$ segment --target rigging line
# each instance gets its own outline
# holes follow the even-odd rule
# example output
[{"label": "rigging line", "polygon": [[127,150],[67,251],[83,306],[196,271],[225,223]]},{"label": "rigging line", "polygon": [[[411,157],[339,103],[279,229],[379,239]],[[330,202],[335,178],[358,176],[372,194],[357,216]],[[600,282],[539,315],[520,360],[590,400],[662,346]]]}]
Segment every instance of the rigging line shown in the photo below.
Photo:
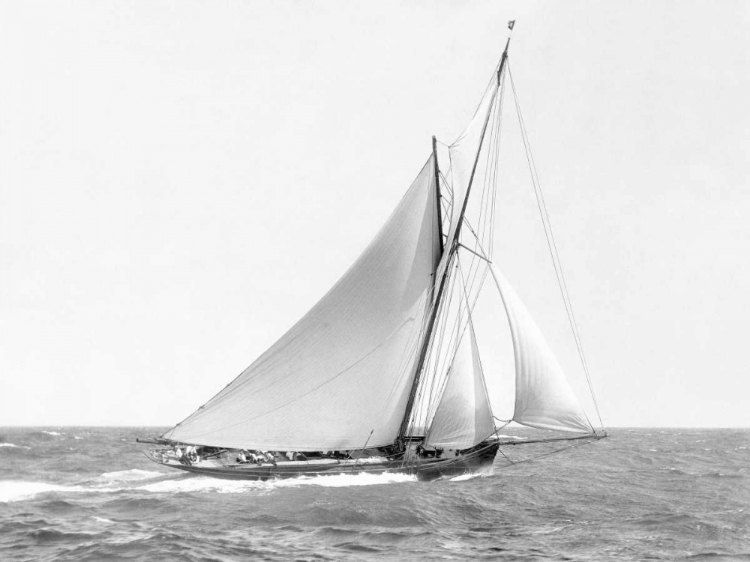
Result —
[{"label": "rigging line", "polygon": [[452,187],[449,182],[444,173],[443,170],[440,170],[440,176],[443,182],[444,186],[447,191],[451,196],[451,201],[453,196],[453,191]]},{"label": "rigging line", "polygon": [[[483,262],[479,264],[485,267],[481,268],[482,273],[477,290],[469,293],[472,295],[472,300],[468,304],[470,313],[475,307],[477,302],[483,286],[489,271],[489,267],[485,266]],[[473,284],[476,280],[479,275],[479,267],[477,267],[472,280],[472,287],[469,288],[473,290]]]},{"label": "rigging line", "polygon": [[488,248],[488,255],[491,259],[494,254],[494,239],[495,227],[496,205],[498,186],[498,175],[500,156],[500,148],[502,121],[506,87],[507,80],[503,77],[501,88],[499,95],[499,120],[497,126],[495,155],[494,168],[492,171],[492,183],[493,187],[492,194],[492,199],[490,215],[490,223],[491,227]]},{"label": "rigging line", "polygon": [[[603,428],[603,425],[591,379],[587,361],[584,354],[581,336],[575,317],[570,296],[552,229],[552,225],[547,211],[546,204],[531,150],[529,139],[520,107],[520,102],[517,97],[513,80],[511,74],[511,83],[513,87],[515,101],[523,139],[538,205],[551,257],[562,295],[571,328],[594,404],[597,415]],[[593,426],[584,411],[584,415],[593,430]]]},{"label": "rigging line", "polygon": [[[466,278],[468,279],[471,277],[470,285],[472,294],[475,294],[474,300],[472,303],[472,309],[475,304],[485,280],[488,270],[486,266],[484,267],[480,283],[476,293],[473,293],[474,283],[479,273],[480,266],[484,266],[486,262],[491,264],[491,259],[483,257],[481,262],[477,263],[476,267],[472,271],[471,267],[474,262],[470,265],[470,270]],[[470,231],[474,236],[476,245],[483,251],[485,251],[477,238],[476,234],[471,228]],[[470,249],[462,244],[460,245],[470,251]]]},{"label": "rigging line", "polygon": [[[479,234],[471,226],[467,218],[465,219],[477,246],[484,252],[483,244],[489,235],[489,245],[493,244],[492,239],[494,235],[494,205],[496,198],[496,174],[498,158],[497,145],[499,136],[500,118],[500,104],[498,95],[498,100],[493,106],[493,116],[487,153],[486,166],[484,173],[482,199],[480,209],[480,222],[478,226]],[[469,266],[469,272],[466,277],[470,292],[474,292],[474,287],[480,268],[483,264],[472,259]],[[477,298],[485,279],[487,272],[485,267],[477,292]],[[489,207],[493,207],[491,211],[487,211]],[[485,252],[488,257],[492,254]],[[505,81],[503,76],[503,89]],[[470,251],[469,247],[463,246]]]},{"label": "rigging line", "polygon": [[[466,246],[462,243],[459,243],[459,247],[462,248],[467,251],[476,256],[480,259],[489,263],[491,263],[491,261],[484,255],[478,252],[477,252]],[[481,250],[481,245],[480,248]]]},{"label": "rigging line", "polygon": [[484,152],[483,165],[483,171],[480,167],[480,174],[482,174],[482,186],[481,195],[479,201],[479,212],[477,224],[477,228],[482,232],[487,221],[483,221],[484,210],[486,206],[485,203],[487,195],[487,174],[488,164],[493,152],[493,135],[495,128],[495,122],[497,117],[497,113],[495,110],[495,104],[493,99],[493,104],[491,108],[491,114],[489,130],[489,138]]},{"label": "rigging line", "polygon": [[[477,167],[475,164],[475,170],[479,172],[478,177],[482,176],[482,188],[481,195],[479,199],[479,215],[477,219],[477,229],[481,231],[485,223],[483,216],[487,194],[487,164],[492,154],[492,139],[495,128],[495,122],[497,118],[497,112],[495,106],[495,102],[497,98],[496,95],[489,110],[490,114],[488,119],[489,123],[488,127],[489,131],[488,141],[485,145],[481,147],[482,151],[481,166]],[[480,161],[479,154],[476,162]]]},{"label": "rigging line", "polygon": [[[443,316],[438,337],[430,343],[430,349],[436,346],[440,349],[444,347],[448,330],[451,334],[448,338],[449,344],[444,355],[438,353],[434,361],[429,360],[430,366],[434,368],[431,384],[425,384],[425,388],[419,392],[420,400],[429,393],[428,407],[421,409],[424,414],[425,423],[434,413],[437,406],[432,399],[444,384],[445,378],[439,374],[444,370],[445,364],[450,362],[450,358],[454,355],[457,344],[455,337],[461,323],[461,318],[456,319],[452,324]],[[471,278],[470,284],[473,289],[469,292],[474,293],[473,288],[478,275],[479,263],[472,258],[471,272],[467,279]],[[473,308],[478,297],[478,290],[472,302],[467,305]],[[479,285],[483,284],[487,274],[486,267]],[[450,289],[449,294],[449,303],[452,302],[453,293]],[[417,423],[421,419],[415,418],[412,423]],[[451,279],[451,285],[456,282],[455,279]],[[472,233],[476,239],[476,233],[472,229]],[[450,306],[445,309],[447,311]]]},{"label": "rigging line", "polygon": [[[459,335],[468,304],[463,305],[458,303],[459,310],[458,310],[455,318],[450,322],[445,318],[445,330],[450,329],[450,334],[448,337],[447,351],[441,358],[439,373],[445,372],[445,375],[434,378],[432,391],[435,396],[440,396],[444,390],[446,384],[451,371],[453,362],[459,346],[461,336]],[[463,283],[463,279],[460,271],[460,265],[458,262],[460,256],[456,253],[456,272],[450,295],[451,303],[455,297],[460,298],[455,288],[455,283]],[[438,406],[437,401],[431,402],[430,412],[433,416]]]},{"label": "rigging line", "polygon": [[[525,440],[516,440],[503,443],[507,445],[517,446],[531,444],[548,443],[562,441],[574,441],[587,440],[602,439],[597,435],[594,435],[586,433],[588,434],[566,437],[556,437]],[[525,426],[529,428],[533,426]]]},{"label": "rigging line", "polygon": [[[447,381],[459,344],[468,323],[463,321],[466,316],[470,318],[471,310],[476,301],[475,298],[473,304],[466,293],[466,285],[463,280],[464,276],[462,273],[463,267],[460,262],[460,255],[457,266],[458,272],[457,280],[462,283],[464,295],[463,304],[460,308],[457,317],[452,324],[451,329],[451,334],[450,338],[451,344],[450,353],[446,354],[444,361],[449,363],[448,371],[441,381],[440,388],[443,389]],[[462,332],[461,336],[458,332]]]},{"label": "rigging line", "polygon": [[[462,285],[458,288],[462,291],[463,295],[459,304],[459,315],[454,323],[455,333],[455,339],[452,333],[450,358],[446,374],[442,379],[439,388],[438,396],[442,396],[444,392],[452,372],[457,352],[462,340],[466,335],[467,331],[471,329],[471,315],[470,306],[465,284],[461,281],[463,280],[461,261],[460,257],[457,253],[457,266],[458,274],[457,279]],[[437,410],[437,404],[434,409],[435,414]]]},{"label": "rigging line", "polygon": [[[449,256],[446,266],[447,273],[445,276],[446,290],[448,290],[448,295],[440,305],[443,308],[437,312],[436,318],[438,322],[438,327],[433,332],[432,338],[428,345],[426,361],[423,367],[423,372],[433,372],[429,382],[425,380],[418,386],[417,390],[420,401],[421,409],[425,408],[421,401],[429,390],[428,411],[429,409],[429,404],[432,400],[435,382],[440,364],[440,351],[443,347],[446,324],[445,316],[450,308],[452,300],[452,292],[451,288],[454,281],[453,272],[453,262],[455,258],[455,254]],[[421,420],[420,413],[425,413],[414,408],[409,417],[408,424],[413,428]],[[437,354],[433,366],[433,353]],[[438,306],[437,302],[432,306]],[[427,370],[432,366],[433,370]]]},{"label": "rigging line", "polygon": [[548,245],[556,275],[565,306],[571,328],[591,394],[599,421],[602,427],[604,426],[591,380],[587,362],[584,354],[579,330],[573,313],[572,306],[557,248],[552,231],[551,224],[539,182],[522,114],[518,97],[510,67],[507,67],[513,93],[527,159],[534,186],[534,190],[542,220]]},{"label": "rigging line", "polygon": [[[474,345],[476,349],[476,353],[479,364],[480,374],[481,374],[480,378],[484,392],[484,398],[491,417],[494,418],[485,379],[481,355],[479,352],[479,346],[477,340],[476,333],[474,332],[473,323],[472,310],[471,306],[467,311],[468,316],[467,327],[474,341]],[[466,299],[468,306],[469,302],[468,295],[464,294],[464,298]],[[472,348],[472,355],[475,350]],[[497,429],[493,432],[496,433]],[[460,266],[460,260],[459,262],[459,268]]]},{"label": "rigging line", "polygon": [[481,234],[480,239],[483,243],[486,239],[488,229],[491,228],[489,217],[489,208],[488,203],[491,198],[492,190],[491,172],[495,158],[495,153],[496,127],[498,119],[498,108],[497,104],[493,107],[494,113],[491,128],[484,174],[482,196],[478,227]]},{"label": "rigging line", "polygon": [[[603,426],[584,353],[578,327],[573,313],[572,304],[562,268],[557,247],[538,175],[531,150],[530,143],[522,114],[513,79],[511,74],[511,81],[517,113],[526,155],[538,208],[544,229],[548,247],[566,312],[579,356],[597,414]],[[590,427],[595,431],[585,411],[583,413]]]},{"label": "rigging line", "polygon": [[489,173],[489,188],[491,196],[491,203],[489,206],[489,219],[485,216],[487,223],[487,227],[483,232],[483,236],[487,236],[489,230],[489,244],[490,252],[488,255],[492,255],[493,240],[494,232],[494,218],[495,204],[497,189],[497,173],[499,158],[499,150],[504,98],[506,82],[505,74],[503,75],[499,93],[496,102],[496,119],[494,123],[494,129],[491,136],[492,156]]},{"label": "rigging line", "polygon": [[512,465],[516,463],[510,459],[502,450],[499,446],[498,448],[498,452],[500,452],[503,457],[509,462],[509,465],[507,466]]},{"label": "rigging line", "polygon": [[[435,312],[435,307],[438,306],[438,302],[436,300],[433,295],[428,312],[429,316]],[[416,397],[422,397],[422,392],[421,385],[417,389]],[[430,357],[428,356],[425,363],[423,370],[427,370],[429,365]],[[428,351],[433,348],[434,342],[434,337],[428,344]],[[426,330],[426,326],[423,327],[420,333],[420,338],[424,337],[424,333]]]},{"label": "rigging line", "polygon": [[493,172],[495,171],[498,158],[498,145],[500,125],[502,118],[502,100],[505,84],[505,78],[503,74],[498,94],[493,102],[490,134],[483,172],[483,186],[480,207],[479,220],[477,226],[481,235],[476,237],[483,242],[487,241],[488,231],[492,233],[494,226],[492,219],[489,201],[494,199],[495,189],[495,178]]},{"label": "rigging line", "polygon": [[[500,60],[496,65],[495,68],[480,100],[474,111],[470,120],[469,119],[469,124],[459,136],[448,148],[452,148],[458,144],[463,140],[473,121],[477,116],[487,95],[495,86],[497,75],[499,68],[502,68],[503,62],[502,56]],[[506,44],[505,52],[507,53],[508,46]]]},{"label": "rigging line", "polygon": [[[457,344],[454,337],[454,332],[457,330],[456,325],[457,319],[451,323],[448,318],[448,313],[451,309],[455,294],[454,287],[456,282],[460,281],[453,270],[457,268],[451,261],[451,268],[446,306],[440,319],[441,323],[439,338],[437,345],[432,378],[430,382],[429,395],[423,421],[425,425],[428,419],[433,415],[437,407],[436,400],[434,400],[442,387],[443,381],[448,374],[442,375],[442,371],[450,369],[450,362],[449,358],[454,356],[457,348]],[[442,349],[446,350],[441,354]],[[446,368],[446,361],[448,364]]]},{"label": "rigging line", "polygon": [[[502,469],[515,465],[534,461],[543,458],[574,448],[581,446],[588,445],[594,442],[593,439],[588,441],[583,441],[571,444],[549,452],[540,454],[529,458],[513,462],[509,465],[498,467]],[[508,445],[513,445],[513,443],[508,443]]]}]

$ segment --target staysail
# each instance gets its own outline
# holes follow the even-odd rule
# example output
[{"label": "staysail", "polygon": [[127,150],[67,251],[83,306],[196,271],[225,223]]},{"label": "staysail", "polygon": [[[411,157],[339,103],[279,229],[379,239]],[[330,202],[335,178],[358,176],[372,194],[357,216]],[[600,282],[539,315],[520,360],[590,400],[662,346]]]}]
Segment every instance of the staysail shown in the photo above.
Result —
[{"label": "staysail", "polygon": [[543,429],[582,432],[594,432],[593,428],[587,419],[566,379],[562,369],[532,317],[510,284],[497,267],[493,263],[490,269],[503,301],[508,318],[513,341],[516,375],[516,393],[514,421],[527,426]]},{"label": "staysail", "polygon": [[490,436],[494,430],[494,424],[484,383],[482,370],[472,322],[469,318],[454,358],[440,402],[425,440],[425,444],[431,447],[440,447],[456,449],[465,449],[473,446]]},{"label": "staysail", "polygon": [[434,162],[431,156],[391,216],[363,253],[331,290],[295,325],[237,378],[201,408],[165,434],[164,438],[182,442],[226,447],[280,450],[331,450],[361,448],[367,441],[369,447],[389,445],[397,435],[414,375],[416,356],[424,335],[425,318],[430,306],[434,272],[441,254],[438,233]]}]

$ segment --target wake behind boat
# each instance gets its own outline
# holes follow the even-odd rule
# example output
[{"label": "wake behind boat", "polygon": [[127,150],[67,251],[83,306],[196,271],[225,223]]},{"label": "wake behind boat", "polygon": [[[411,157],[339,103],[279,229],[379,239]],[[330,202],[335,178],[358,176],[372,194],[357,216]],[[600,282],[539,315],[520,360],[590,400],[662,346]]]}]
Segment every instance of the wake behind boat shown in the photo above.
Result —
[{"label": "wake behind boat", "polygon": [[[508,79],[508,41],[489,85],[468,127],[439,160],[435,137],[430,156],[388,221],[337,284],[299,321],[244,372],[198,410],[157,439],[138,440],[158,445],[146,452],[151,460],[172,468],[224,478],[263,479],[305,475],[398,472],[429,479],[490,469],[501,446],[514,446],[521,441],[503,441],[498,432],[510,424],[539,429],[543,436],[522,443],[598,438],[607,434],[596,430],[580,406],[560,366],[537,325],[493,259],[495,203],[498,180],[498,152],[503,101]],[[489,278],[502,299],[505,315],[494,319],[510,327],[516,372],[507,373],[481,361],[473,317],[479,296]],[[589,375],[533,166],[532,178],[554,264],[584,370]],[[492,411],[486,383],[487,377],[506,377],[503,387],[515,398],[508,411]],[[528,161],[533,161],[524,135]],[[451,163],[443,171],[438,160]]]}]

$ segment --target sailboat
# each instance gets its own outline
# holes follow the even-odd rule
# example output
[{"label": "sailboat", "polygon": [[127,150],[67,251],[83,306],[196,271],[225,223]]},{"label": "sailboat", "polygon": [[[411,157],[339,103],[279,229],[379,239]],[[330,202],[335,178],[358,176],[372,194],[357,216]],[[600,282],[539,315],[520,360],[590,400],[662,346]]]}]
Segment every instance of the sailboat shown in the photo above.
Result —
[{"label": "sailboat", "polygon": [[[493,226],[502,104],[510,74],[508,60],[509,39],[471,122],[457,140],[447,146],[449,166],[441,168],[437,141],[432,138],[432,152],[390,217],[346,273],[298,322],[236,378],[200,408],[159,437],[137,440],[156,446],[144,451],[151,460],[167,467],[221,478],[260,479],[317,475],[397,472],[428,479],[490,470],[499,451],[508,444],[498,431],[509,426],[539,429],[543,437],[526,441],[595,440],[607,435],[603,427],[596,429],[585,414],[539,327],[493,258]],[[504,312],[494,320],[511,334],[514,372],[504,372],[482,361],[474,319],[479,295],[487,289],[499,292]],[[507,377],[512,406],[508,412],[493,412],[487,384],[490,377]],[[577,329],[571,315],[574,336],[588,378]],[[571,311],[565,283],[561,284],[567,311]],[[553,263],[560,279],[559,260],[553,251]],[[542,204],[545,234],[549,224]]]}]

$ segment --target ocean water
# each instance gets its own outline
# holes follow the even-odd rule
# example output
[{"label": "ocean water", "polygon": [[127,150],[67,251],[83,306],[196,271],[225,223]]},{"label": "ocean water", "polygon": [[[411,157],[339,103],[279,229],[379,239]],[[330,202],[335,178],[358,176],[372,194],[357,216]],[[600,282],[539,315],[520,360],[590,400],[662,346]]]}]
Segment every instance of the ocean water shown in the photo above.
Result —
[{"label": "ocean water", "polygon": [[172,471],[149,462],[134,437],[155,435],[159,428],[62,428],[0,428],[0,560],[50,561],[147,560],[223,561],[238,560],[606,560],[750,560],[750,430],[614,429],[608,439],[559,451],[526,463],[530,453],[521,447],[510,447],[498,459],[492,474],[426,482],[399,475],[327,476],[263,482],[224,481]]}]

